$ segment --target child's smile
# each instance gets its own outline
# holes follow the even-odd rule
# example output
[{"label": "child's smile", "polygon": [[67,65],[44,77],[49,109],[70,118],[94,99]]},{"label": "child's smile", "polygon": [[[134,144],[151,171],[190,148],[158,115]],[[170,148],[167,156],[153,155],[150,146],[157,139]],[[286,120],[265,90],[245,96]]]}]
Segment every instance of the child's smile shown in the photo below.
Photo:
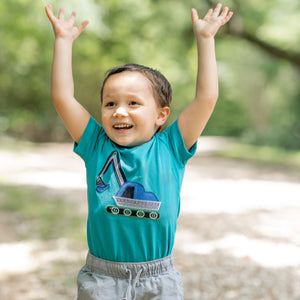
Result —
[{"label": "child's smile", "polygon": [[140,145],[147,142],[153,137],[159,126],[162,126],[165,120],[162,116],[162,112],[164,109],[159,107],[154,97],[151,85],[149,81],[145,76],[138,72],[133,72],[125,71],[111,76],[105,84],[103,91],[102,116],[102,124],[107,134],[112,141],[121,146],[125,146],[132,147]]}]

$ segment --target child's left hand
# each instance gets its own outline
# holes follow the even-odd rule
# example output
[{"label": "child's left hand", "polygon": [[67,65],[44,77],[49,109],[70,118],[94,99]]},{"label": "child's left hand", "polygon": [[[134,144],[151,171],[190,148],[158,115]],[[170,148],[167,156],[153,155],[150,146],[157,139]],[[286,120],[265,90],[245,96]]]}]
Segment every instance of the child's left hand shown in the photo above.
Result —
[{"label": "child's left hand", "polygon": [[191,12],[192,13],[192,17],[193,29],[196,36],[197,37],[201,37],[206,38],[213,37],[217,32],[220,27],[228,22],[231,18],[233,14],[233,12],[228,12],[228,7],[225,7],[220,14],[222,4],[219,3],[213,11],[213,9],[209,9],[207,13],[203,19],[199,19],[197,11],[193,8]]}]

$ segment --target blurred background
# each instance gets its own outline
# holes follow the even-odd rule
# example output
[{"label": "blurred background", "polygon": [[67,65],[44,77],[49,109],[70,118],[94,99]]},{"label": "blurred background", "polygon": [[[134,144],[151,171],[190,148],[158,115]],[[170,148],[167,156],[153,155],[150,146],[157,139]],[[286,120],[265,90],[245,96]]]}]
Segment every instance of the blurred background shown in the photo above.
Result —
[{"label": "blurred background", "polygon": [[[157,68],[169,79],[175,91],[170,123],[194,96],[196,71],[196,47],[190,19],[190,7],[197,8],[200,16],[204,16],[208,8],[215,5],[214,1],[205,1],[189,0],[185,1],[167,0],[162,1],[150,0],[141,1],[131,0],[118,1],[84,0],[61,1],[47,0],[36,1],[22,0],[2,0],[0,6],[0,34],[1,38],[0,65],[0,133],[11,134],[35,141],[64,141],[68,137],[54,110],[50,96],[50,77],[54,37],[51,26],[45,15],[44,8],[45,4],[52,4],[56,16],[60,7],[64,7],[67,18],[74,9],[77,13],[77,24],[87,19],[91,21],[86,30],[74,44],[73,57],[74,78],[77,98],[91,113],[98,121],[100,116],[99,92],[105,71],[115,65],[134,62]],[[300,57],[299,47],[300,39],[300,2],[295,0],[273,1],[246,0],[242,1],[227,0],[222,2],[234,11],[234,16],[230,23],[218,33],[216,46],[220,83],[220,97],[213,116],[206,129],[204,135],[234,136],[246,142],[283,147],[287,149],[300,149],[300,94],[299,79]]]},{"label": "blurred background", "polygon": [[[196,76],[196,46],[191,24],[190,8],[195,7],[201,17],[218,2],[208,0],[38,0],[0,0],[0,299],[48,299],[63,300],[76,298],[76,274],[83,264],[87,250],[85,229],[87,213],[84,165],[72,152],[72,142],[53,106],[50,94],[50,82],[54,35],[44,10],[45,5],[52,4],[55,15],[63,8],[67,19],[74,9],[77,13],[76,24],[89,20],[89,25],[73,46],[73,68],[76,97],[96,119],[100,122],[100,90],[105,71],[113,66],[132,62],[146,65],[161,71],[171,82],[174,94],[169,125],[194,97]],[[235,12],[232,20],[217,33],[216,42],[220,95],[214,112],[198,144],[197,154],[188,165],[182,189],[182,206],[174,252],[177,269],[183,274],[186,300],[236,299],[241,300],[300,300],[300,225],[299,221],[300,203],[300,2],[296,0],[275,0],[271,1],[249,0],[225,0],[221,3]]]}]

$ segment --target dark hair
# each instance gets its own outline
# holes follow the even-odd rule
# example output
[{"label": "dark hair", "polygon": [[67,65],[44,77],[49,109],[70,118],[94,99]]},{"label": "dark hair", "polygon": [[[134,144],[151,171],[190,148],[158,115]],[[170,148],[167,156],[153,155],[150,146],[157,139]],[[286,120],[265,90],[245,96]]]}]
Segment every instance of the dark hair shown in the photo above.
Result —
[{"label": "dark hair", "polygon": [[124,64],[126,65],[117,66],[110,69],[105,73],[105,78],[104,78],[101,90],[101,104],[103,100],[103,92],[104,86],[109,77],[116,74],[126,71],[134,72],[138,72],[142,74],[150,81],[153,91],[154,97],[156,100],[158,105],[162,107],[170,107],[171,102],[172,98],[172,89],[170,84],[166,78],[158,71],[148,67],[142,65],[136,64]]}]

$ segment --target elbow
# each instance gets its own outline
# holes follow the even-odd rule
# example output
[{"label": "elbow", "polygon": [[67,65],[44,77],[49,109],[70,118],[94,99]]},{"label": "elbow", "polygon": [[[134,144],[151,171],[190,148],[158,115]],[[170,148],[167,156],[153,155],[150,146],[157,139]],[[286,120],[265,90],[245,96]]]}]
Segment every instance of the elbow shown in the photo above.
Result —
[{"label": "elbow", "polygon": [[208,98],[208,108],[212,111],[213,111],[217,102],[218,98],[218,93],[217,93],[213,95],[210,95],[212,96]]},{"label": "elbow", "polygon": [[55,95],[53,94],[51,95],[54,106],[58,112],[59,112],[64,105],[64,101],[63,98],[58,95]]},{"label": "elbow", "polygon": [[62,101],[63,97],[62,93],[52,88],[51,93],[51,97],[54,103],[54,104],[56,103],[60,103],[58,102]]},{"label": "elbow", "polygon": [[207,93],[203,95],[204,101],[206,101],[207,104],[213,108],[215,105],[218,99],[219,95],[218,89],[214,89],[216,90],[208,92]]},{"label": "elbow", "polygon": [[68,101],[74,97],[74,90],[75,89],[56,84],[58,83],[52,83],[51,88],[51,97],[55,105],[58,104],[58,105],[62,104],[67,101]]},{"label": "elbow", "polygon": [[57,104],[60,105],[60,104],[66,102],[64,101],[68,101],[68,99],[72,98],[72,95],[68,94],[70,93],[66,93],[59,91],[60,92],[55,91],[51,91],[51,97],[55,105]]},{"label": "elbow", "polygon": [[207,101],[213,104],[214,105],[215,105],[218,99],[219,95],[219,94],[220,93],[216,92],[214,93],[213,93],[207,96]]},{"label": "elbow", "polygon": [[206,97],[208,101],[215,103],[217,102],[219,96],[219,92],[218,87],[213,88],[212,90],[212,88],[206,91],[205,96]]},{"label": "elbow", "polygon": [[215,93],[202,94],[202,95],[197,97],[197,94],[196,97],[196,101],[200,102],[206,105],[209,109],[213,110],[215,106],[219,96],[218,92],[213,92]]},{"label": "elbow", "polygon": [[61,112],[66,107],[69,102],[70,104],[70,96],[61,94],[59,93],[60,94],[55,93],[51,93],[52,100],[55,108],[56,108],[57,112]]}]

